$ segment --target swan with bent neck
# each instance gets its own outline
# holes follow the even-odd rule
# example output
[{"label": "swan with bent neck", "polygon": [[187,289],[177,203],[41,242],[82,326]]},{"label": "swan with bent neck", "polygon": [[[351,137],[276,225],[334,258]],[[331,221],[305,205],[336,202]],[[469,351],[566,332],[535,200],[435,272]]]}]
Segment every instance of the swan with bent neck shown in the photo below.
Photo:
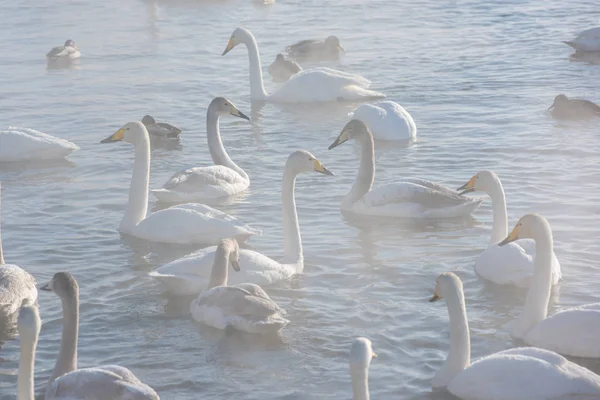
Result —
[{"label": "swan with bent neck", "polygon": [[531,345],[554,351],[561,354],[578,357],[600,358],[600,342],[597,335],[600,330],[600,303],[593,303],[560,311],[547,318],[548,306],[552,284],[552,272],[551,264],[553,253],[553,241],[551,228],[546,218],[538,214],[527,214],[520,219],[511,232],[499,245],[503,246],[521,238],[529,238],[535,241],[536,249],[535,268],[523,311],[518,320],[514,324],[512,334],[515,338],[521,339]]},{"label": "swan with bent neck", "polygon": [[337,138],[329,147],[330,150],[350,140],[355,140],[361,145],[361,157],[357,177],[349,193],[344,196],[341,203],[341,209],[352,213],[375,216],[414,218],[454,218],[469,215],[478,207],[482,200],[469,198],[458,194],[450,189],[435,183],[420,179],[404,179],[372,189],[375,173],[374,141],[371,131],[362,121],[354,119],[346,124]]},{"label": "swan with bent neck", "polygon": [[[536,253],[535,242],[530,239],[523,239],[516,243],[511,243],[504,246],[498,246],[498,243],[508,235],[508,223],[505,193],[499,177],[493,172],[488,170],[482,170],[470,178],[468,182],[457,190],[464,194],[479,191],[485,192],[490,198],[492,203],[493,223],[490,244],[482,253],[475,262],[475,271],[482,277],[497,284],[508,284],[523,287],[529,286],[534,270],[534,261]],[[552,284],[557,284],[562,277],[560,264],[554,253],[552,253]]]},{"label": "swan with bent neck", "polygon": [[176,173],[160,189],[150,190],[159,201],[175,203],[180,202],[213,200],[234,195],[248,188],[250,183],[247,173],[231,160],[222,143],[219,127],[219,116],[230,115],[249,120],[247,116],[237,109],[232,102],[222,97],[216,97],[210,104],[207,111],[207,118],[206,122],[208,146],[212,159],[215,165],[207,167],[196,167],[183,170]]},{"label": "swan with bent neck", "polygon": [[189,309],[194,320],[221,330],[231,327],[237,330],[250,333],[263,334],[275,333],[281,330],[289,321],[281,316],[284,312],[264,291],[260,286],[248,283],[228,287],[228,263],[235,271],[240,272],[239,257],[239,245],[234,239],[224,239],[217,247],[207,289],[191,302]]},{"label": "swan with bent neck", "polygon": [[[116,365],[109,365],[91,368],[77,369],[77,356],[79,313],[79,289],[77,281],[69,272],[57,272],[53,277],[51,281],[39,289],[54,292],[60,297],[62,305],[63,321],[63,328],[59,353],[55,366],[46,391],[45,400],[55,399],[92,398],[96,394],[101,398],[122,399],[143,399],[154,400],[159,398],[155,391],[147,385],[141,382],[131,371],[124,367]],[[94,393],[96,389],[99,393]]]},{"label": "swan with bent neck", "polygon": [[20,341],[20,355],[17,385],[17,400],[35,400],[34,389],[34,375],[35,355],[41,324],[38,308],[24,301],[19,311],[17,322]]},{"label": "swan with bent neck", "polygon": [[369,400],[370,396],[368,382],[369,369],[372,358],[377,357],[376,353],[372,350],[372,344],[370,340],[363,337],[359,337],[353,342],[350,353],[349,362],[353,393],[353,400]]},{"label": "swan with bent neck", "polygon": [[318,68],[303,70],[294,75],[275,92],[271,94],[267,93],[264,86],[260,57],[257,43],[251,32],[244,28],[237,28],[231,35],[227,46],[222,55],[226,54],[236,46],[243,43],[247,48],[249,59],[251,98],[256,101],[268,101],[286,103],[304,103],[342,101],[364,101],[385,98],[384,94],[368,89],[371,82],[362,76],[328,68]]},{"label": "swan with bent neck", "polygon": [[553,352],[533,347],[514,348],[483,357],[472,363],[470,359],[470,337],[462,282],[453,272],[446,272],[438,276],[431,302],[445,298],[450,321],[450,350],[446,360],[431,382],[434,389],[446,389],[455,396],[467,400],[512,400],[516,399],[543,400],[591,395],[600,396],[600,377],[589,370],[576,364]]},{"label": "swan with bent neck", "polygon": [[[240,260],[241,272],[236,274],[232,278],[234,284],[245,282],[253,283],[261,286],[288,279],[294,275],[302,273],[304,266],[302,243],[294,195],[296,178],[300,173],[309,172],[316,172],[327,175],[334,175],[315,156],[303,149],[290,154],[284,168],[281,191],[282,198],[283,252],[284,257],[281,261],[277,261],[253,250],[244,249],[240,250]],[[200,250],[167,264],[149,274],[163,283],[167,291],[173,295],[191,295],[200,293],[205,286],[215,258],[216,247],[209,248]]]},{"label": "swan with bent neck", "polygon": [[[32,304],[36,302],[38,294],[35,278],[27,272],[18,266],[13,264],[6,264],[4,259],[3,252],[1,234],[1,211],[0,213],[0,316],[9,316],[14,315],[24,301],[26,301]],[[0,183],[0,203],[1,201],[1,181]]]},{"label": "swan with bent neck", "polygon": [[102,143],[124,141],[134,145],[135,155],[133,171],[130,187],[127,208],[119,227],[120,232],[143,239],[156,242],[184,244],[215,244],[224,238],[234,237],[243,241],[260,232],[244,224],[236,218],[206,205],[197,203],[188,203],[175,206],[147,215],[148,201],[148,190],[150,167],[150,143],[148,133],[144,125],[139,122],[129,122],[108,138],[104,139]]}]

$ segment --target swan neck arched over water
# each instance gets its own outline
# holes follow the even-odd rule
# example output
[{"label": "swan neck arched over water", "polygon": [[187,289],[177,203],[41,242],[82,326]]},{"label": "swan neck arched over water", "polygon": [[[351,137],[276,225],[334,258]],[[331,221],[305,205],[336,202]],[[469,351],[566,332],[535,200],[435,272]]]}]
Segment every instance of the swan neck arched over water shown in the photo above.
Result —
[{"label": "swan neck arched over water", "polygon": [[261,63],[258,47],[255,37],[247,30],[242,27],[237,30],[240,34],[240,41],[245,44],[248,50],[249,60],[250,79],[251,89],[251,98],[254,100],[264,100],[269,96],[264,87],[263,76],[262,74]]},{"label": "swan neck arched over water", "polygon": [[5,263],[5,261],[3,255],[2,241],[1,232],[1,191],[1,181],[0,183],[0,266],[4,265]]},{"label": "swan neck arched over water", "polygon": [[357,177],[353,186],[349,192],[344,198],[343,203],[349,205],[350,205],[361,199],[366,194],[371,190],[374,181],[375,173],[375,166],[374,143],[373,137],[370,131],[365,127],[367,131],[363,134],[356,137],[361,147],[361,157]]},{"label": "swan neck arched over water", "polygon": [[207,138],[209,150],[213,161],[215,165],[223,165],[235,171],[246,180],[250,180],[245,171],[233,162],[226,151],[223,145],[220,134],[219,123],[219,115],[216,110],[217,104],[213,102],[208,107],[206,124],[207,130]]},{"label": "swan neck arched over water", "polygon": [[303,262],[303,252],[299,225],[294,194],[296,177],[297,173],[287,163],[283,174],[282,187],[282,218],[284,246],[284,263],[299,263]]},{"label": "swan neck arched over water", "polygon": [[492,244],[497,243],[504,239],[508,234],[508,223],[506,201],[504,190],[499,178],[494,174],[494,180],[487,192],[492,202],[493,220],[491,242]]},{"label": "swan neck arched over water", "polygon": [[150,167],[150,143],[148,133],[144,126],[140,126],[144,134],[137,136],[136,143],[134,143],[134,164],[129,193],[129,198],[126,211],[120,224],[120,231],[126,233],[132,233],[133,229],[143,220],[146,218],[148,203],[148,194]]},{"label": "swan neck arched over water", "polygon": [[17,384],[17,400],[35,400],[34,389],[34,375],[35,355],[41,323],[38,312],[37,307],[31,305],[21,306],[18,318],[18,327],[20,339],[20,357]]}]

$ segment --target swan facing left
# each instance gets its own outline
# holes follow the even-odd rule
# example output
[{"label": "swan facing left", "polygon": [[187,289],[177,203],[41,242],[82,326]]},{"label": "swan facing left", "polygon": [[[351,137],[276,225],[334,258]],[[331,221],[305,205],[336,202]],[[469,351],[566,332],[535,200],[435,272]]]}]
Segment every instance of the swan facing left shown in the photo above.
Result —
[{"label": "swan facing left", "polygon": [[446,272],[438,276],[430,303],[442,299],[446,300],[450,323],[450,350],[446,360],[431,382],[434,389],[446,389],[455,396],[465,400],[514,400],[587,399],[600,398],[600,377],[589,370],[576,364],[553,352],[533,347],[523,347],[506,350],[483,357],[472,363],[470,356],[470,337],[462,282],[453,272]]},{"label": "swan facing left", "polygon": [[15,127],[11,126],[6,130],[0,132],[0,162],[13,162],[36,161],[59,160],[64,158],[74,151],[80,148],[73,143],[47,134],[33,129]]},{"label": "swan facing left", "polygon": [[70,400],[74,399],[101,400],[109,399],[114,400],[158,400],[159,396],[152,388],[139,380],[131,371],[124,367],[116,365],[110,365],[88,368],[78,369],[77,360],[78,331],[79,323],[79,287],[77,282],[71,274],[66,272],[57,272],[50,281],[39,289],[53,292],[59,296],[62,304],[63,322],[63,328],[59,353],[45,396],[45,400]]},{"label": "swan facing left", "polygon": [[147,215],[150,165],[150,143],[148,133],[145,127],[140,121],[128,123],[112,135],[101,142],[105,143],[123,141],[133,144],[135,153],[133,172],[130,187],[128,204],[119,228],[120,232],[143,239],[156,242],[184,244],[202,243],[207,244],[217,244],[222,238],[235,237],[243,241],[261,232],[244,224],[236,218],[206,205],[197,203],[189,203],[175,206]]}]

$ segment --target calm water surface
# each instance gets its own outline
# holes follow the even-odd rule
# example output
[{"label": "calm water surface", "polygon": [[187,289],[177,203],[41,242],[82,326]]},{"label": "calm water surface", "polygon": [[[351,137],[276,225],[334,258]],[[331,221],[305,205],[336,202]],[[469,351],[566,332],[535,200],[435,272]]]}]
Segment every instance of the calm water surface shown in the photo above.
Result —
[{"label": "calm water surface", "polygon": [[[373,81],[373,88],[386,93],[412,113],[418,127],[418,141],[410,147],[377,147],[377,185],[407,176],[428,178],[457,188],[481,168],[497,171],[505,187],[511,227],[524,212],[540,212],[550,220],[565,279],[554,295],[551,309],[598,300],[597,256],[600,252],[600,138],[598,121],[564,124],[551,120],[544,112],[558,92],[598,100],[600,65],[569,60],[569,48],[559,42],[599,22],[598,2],[534,1],[284,1],[267,8],[248,1],[130,0],[33,2],[17,0],[2,5],[0,73],[0,126],[26,126],[71,140],[82,147],[65,162],[43,167],[0,166],[3,189],[3,231],[6,259],[28,269],[41,283],[58,271],[71,271],[79,281],[81,297],[80,367],[112,363],[126,365],[167,399],[229,398],[244,399],[335,399],[352,397],[347,357],[351,341],[357,336],[369,336],[379,357],[373,361],[369,380],[373,399],[448,399],[449,395],[431,393],[430,380],[445,358],[449,347],[448,318],[444,303],[428,304],[437,274],[452,269],[464,280],[474,358],[517,345],[508,335],[507,324],[520,313],[526,292],[484,284],[473,272],[473,261],[488,242],[491,231],[491,207],[487,200],[468,221],[427,223],[355,221],[341,216],[338,202],[352,185],[358,166],[358,146],[350,145],[326,151],[345,123],[352,105],[325,107],[263,105],[250,103],[247,52],[242,46],[221,57],[232,30],[242,25],[252,30],[260,46],[264,69],[284,47],[298,40],[337,34],[348,51],[333,67],[362,74]],[[249,173],[252,183],[247,198],[220,208],[262,229],[265,234],[248,244],[272,256],[282,255],[280,185],[283,165],[289,153],[301,147],[312,152],[338,176],[304,175],[297,180],[297,202],[307,264],[303,276],[267,289],[292,320],[278,340],[227,334],[194,323],[186,312],[189,303],[167,298],[147,272],[196,248],[152,246],[119,235],[117,228],[125,207],[133,162],[133,148],[127,144],[102,145],[98,143],[125,123],[149,113],[185,129],[180,146],[152,151],[151,187],[159,187],[174,172],[187,166],[211,164],[205,140],[205,112],[212,97],[225,95],[254,121],[224,118],[220,124],[224,142],[232,158]],[[39,300],[43,323],[36,362],[36,389],[42,392],[56,358],[61,330],[60,301],[54,294],[41,293]],[[19,340],[8,340],[0,351],[0,399],[15,399]],[[46,71],[44,53],[69,38],[75,39],[83,53],[79,69]],[[582,362],[599,373],[600,363]],[[268,90],[276,88],[266,74]]]}]

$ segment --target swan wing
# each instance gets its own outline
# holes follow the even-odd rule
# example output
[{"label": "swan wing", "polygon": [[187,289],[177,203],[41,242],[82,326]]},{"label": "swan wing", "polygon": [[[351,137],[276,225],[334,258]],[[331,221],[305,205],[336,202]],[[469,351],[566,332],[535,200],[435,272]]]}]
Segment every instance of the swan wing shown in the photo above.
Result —
[{"label": "swan wing", "polygon": [[38,293],[37,291],[35,278],[18,266],[9,264],[0,265],[0,314],[5,315],[12,315],[20,308],[23,301],[28,300],[32,305],[36,302]]},{"label": "swan wing", "polygon": [[55,137],[32,129],[15,127],[10,127],[6,130],[0,132],[0,162],[24,161],[37,159],[42,160],[58,159],[63,158],[72,152],[79,149],[78,146],[66,140]]},{"label": "swan wing", "polygon": [[506,284],[527,287],[533,274],[534,266],[533,257],[527,254],[520,245],[514,242],[505,245],[501,247],[496,244],[489,245],[477,259],[475,265],[475,270],[478,275],[489,281],[502,285]]}]

